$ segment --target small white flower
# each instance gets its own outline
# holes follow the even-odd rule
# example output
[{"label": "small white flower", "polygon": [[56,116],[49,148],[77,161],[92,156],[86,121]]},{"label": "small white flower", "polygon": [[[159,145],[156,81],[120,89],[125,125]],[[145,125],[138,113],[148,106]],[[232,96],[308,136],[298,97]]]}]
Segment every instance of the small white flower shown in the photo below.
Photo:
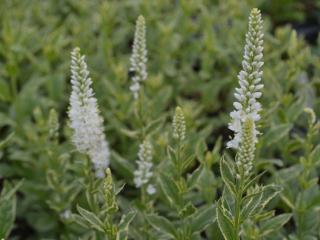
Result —
[{"label": "small white flower", "polygon": [[149,184],[147,188],[147,193],[150,195],[152,195],[156,193],[156,188],[153,186],[155,185]]},{"label": "small white flower", "polygon": [[152,148],[151,144],[147,141],[145,140],[139,147],[138,158],[138,162],[137,160],[138,167],[136,171],[135,169],[134,176],[134,182],[137,188],[139,188],[149,183],[150,180],[153,175],[152,168],[153,164],[152,163]]},{"label": "small white flower", "polygon": [[[227,143],[227,147],[238,149],[242,134],[242,127],[243,123],[247,118],[251,118],[255,122],[260,120],[261,105],[258,101],[262,94],[261,91],[264,85],[260,83],[263,73],[262,69],[263,63],[263,35],[262,31],[263,23],[259,9],[253,9],[249,18],[249,29],[246,35],[246,42],[244,50],[244,54],[242,64],[243,68],[238,75],[239,83],[240,87],[236,89],[234,96],[238,100],[233,105],[235,110],[230,113],[231,121],[228,128],[234,132],[234,138]],[[254,134],[253,141],[256,143],[259,132],[254,127]]]},{"label": "small white flower", "polygon": [[70,218],[72,214],[70,210],[71,209],[67,209],[63,211],[60,215],[62,219],[66,219],[66,220]]},{"label": "small white flower", "polygon": [[140,89],[140,82],[144,81],[146,80],[148,75],[147,72],[147,68],[146,66],[147,62],[146,37],[146,33],[145,20],[143,16],[139,16],[136,22],[136,26],[133,47],[132,54],[130,60],[130,67],[129,71],[133,73],[132,81],[132,85],[130,87],[130,91],[132,91],[135,99],[138,98],[138,93]]},{"label": "small white flower", "polygon": [[88,154],[95,167],[97,177],[104,177],[104,171],[109,164],[109,155],[110,155],[108,143],[105,138],[103,126],[103,120],[101,116],[97,105],[97,101],[94,95],[92,87],[92,81],[89,74],[85,60],[85,56],[81,56],[79,48],[75,48],[71,53],[71,78],[72,90],[70,98],[70,105],[68,113],[73,131],[72,140],[78,151],[85,154]]}]

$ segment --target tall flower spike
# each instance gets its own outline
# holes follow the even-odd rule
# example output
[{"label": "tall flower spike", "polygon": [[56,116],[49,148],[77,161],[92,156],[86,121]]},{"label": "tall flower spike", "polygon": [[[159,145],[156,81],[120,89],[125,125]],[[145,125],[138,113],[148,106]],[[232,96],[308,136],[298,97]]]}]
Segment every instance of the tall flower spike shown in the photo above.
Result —
[{"label": "tall flower spike", "polygon": [[71,53],[71,78],[72,90],[70,98],[70,105],[68,113],[73,131],[72,140],[78,151],[88,155],[93,163],[96,171],[96,176],[100,178],[104,177],[104,171],[109,164],[109,155],[110,155],[108,143],[105,138],[103,126],[103,119],[100,114],[97,104],[97,101],[94,95],[92,87],[91,88],[92,83],[87,66],[84,55],[81,56],[80,49],[76,47]]},{"label": "tall flower spike", "polygon": [[173,136],[174,138],[180,140],[178,141],[183,141],[185,138],[186,131],[186,127],[184,115],[182,110],[180,107],[176,107],[175,114],[173,120]]},{"label": "tall flower spike", "polygon": [[153,175],[152,168],[153,164],[152,163],[152,147],[150,143],[146,140],[139,146],[138,159],[138,167],[136,171],[135,169],[134,176],[134,182],[137,188],[139,188],[148,184],[147,189],[148,194],[152,194],[156,191],[152,184],[149,184],[150,180]]},{"label": "tall flower spike", "polygon": [[145,20],[143,16],[139,16],[136,22],[136,26],[132,54],[130,60],[130,67],[129,71],[133,73],[132,82],[132,86],[131,84],[130,89],[133,93],[135,100],[138,96],[141,82],[146,80],[147,78],[147,71],[146,67],[147,61],[146,38],[146,33]]},{"label": "tall flower spike", "polygon": [[[243,126],[242,128],[243,123],[247,118],[251,118],[255,122],[260,119],[259,113],[261,109],[261,104],[257,101],[262,95],[261,91],[264,85],[261,82],[263,73],[262,69],[263,63],[263,32],[262,34],[263,23],[259,9],[254,8],[251,12],[249,19],[249,29],[246,35],[246,42],[244,50],[244,55],[242,63],[243,68],[238,75],[240,88],[236,88],[236,91],[234,95],[237,100],[233,105],[235,110],[230,113],[232,119],[228,128],[234,132],[234,138],[227,143],[227,147],[238,149],[242,136]],[[253,138],[255,144],[257,140],[256,136],[259,132],[254,129]]]}]

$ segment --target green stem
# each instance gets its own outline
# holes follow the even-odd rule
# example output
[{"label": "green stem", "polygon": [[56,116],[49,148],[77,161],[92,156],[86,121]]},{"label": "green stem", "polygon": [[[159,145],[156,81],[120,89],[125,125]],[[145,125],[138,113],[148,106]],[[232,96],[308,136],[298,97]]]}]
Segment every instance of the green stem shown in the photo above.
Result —
[{"label": "green stem", "polygon": [[17,95],[17,80],[15,76],[12,76],[11,79],[10,83],[11,83],[12,98],[15,99]]},{"label": "green stem", "polygon": [[180,139],[177,144],[177,168],[178,178],[180,178],[182,174],[182,169],[181,158],[180,160],[181,156],[181,146]]},{"label": "green stem", "polygon": [[141,187],[141,201],[144,207],[145,206],[146,207],[147,200],[146,189],[144,185],[142,186]]},{"label": "green stem", "polygon": [[137,113],[138,119],[140,126],[140,140],[143,141],[145,137],[144,125],[143,108],[143,90],[142,85],[138,96],[137,103]]},{"label": "green stem", "polygon": [[240,180],[239,178],[237,189],[235,203],[235,232],[236,240],[240,240],[240,223],[241,207],[243,191],[243,173],[240,174]]}]

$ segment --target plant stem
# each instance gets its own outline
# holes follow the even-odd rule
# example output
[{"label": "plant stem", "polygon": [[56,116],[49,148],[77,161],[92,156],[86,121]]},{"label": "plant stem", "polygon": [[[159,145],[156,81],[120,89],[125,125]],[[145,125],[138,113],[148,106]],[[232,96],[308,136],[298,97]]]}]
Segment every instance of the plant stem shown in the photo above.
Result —
[{"label": "plant stem", "polygon": [[141,139],[139,140],[143,141],[145,137],[144,127],[143,110],[142,108],[143,104],[143,90],[142,85],[138,96],[137,103],[137,112],[138,120],[140,124],[140,137]]},{"label": "plant stem", "polygon": [[241,207],[243,191],[243,173],[241,173],[240,178],[238,182],[237,190],[236,194],[235,205],[235,230],[234,228],[235,232],[236,240],[240,240],[240,223]]}]

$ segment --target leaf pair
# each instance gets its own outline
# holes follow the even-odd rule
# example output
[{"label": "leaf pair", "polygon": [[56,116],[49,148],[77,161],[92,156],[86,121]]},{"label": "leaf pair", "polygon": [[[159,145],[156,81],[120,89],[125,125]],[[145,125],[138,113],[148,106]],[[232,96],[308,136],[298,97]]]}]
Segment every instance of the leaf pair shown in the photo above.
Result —
[{"label": "leaf pair", "polygon": [[[79,216],[75,218],[77,222],[81,225],[86,227],[95,229],[103,233],[114,235],[109,233],[114,229],[110,229],[111,225],[103,223],[97,215],[77,205],[77,209],[81,216],[82,217]],[[127,239],[127,236],[129,225],[135,217],[136,213],[135,211],[131,211],[127,214],[122,216],[120,223],[116,226],[113,227],[116,229],[115,238],[109,240],[123,240]]]},{"label": "leaf pair", "polygon": [[190,236],[194,236],[198,233],[204,231],[207,226],[211,224],[216,220],[215,212],[215,208],[215,205],[205,206],[200,209],[196,209],[195,212],[181,222],[178,222],[174,224],[166,218],[164,217],[153,214],[147,215],[147,219],[150,225],[155,229],[171,239],[177,239],[181,231],[178,231],[185,227],[188,227]]}]

